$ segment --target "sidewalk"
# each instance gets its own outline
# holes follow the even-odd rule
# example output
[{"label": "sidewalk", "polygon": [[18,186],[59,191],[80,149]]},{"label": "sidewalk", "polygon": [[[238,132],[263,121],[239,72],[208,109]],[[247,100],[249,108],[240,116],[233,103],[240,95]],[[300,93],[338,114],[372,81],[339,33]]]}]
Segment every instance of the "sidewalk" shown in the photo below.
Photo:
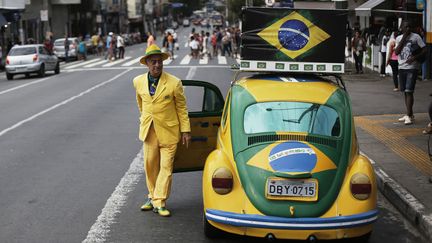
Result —
[{"label": "sidewalk", "polygon": [[405,112],[404,98],[402,92],[393,92],[393,84],[392,77],[381,78],[377,72],[367,71],[363,74],[353,74],[352,65],[347,63],[346,71],[343,77],[351,98],[357,134],[361,152],[370,158],[374,163],[379,190],[391,203],[403,213],[406,218],[432,242],[432,184],[429,180],[432,175],[432,163],[428,154],[428,135],[423,135],[422,131],[430,121],[427,112],[428,105],[432,100],[432,80],[417,81],[414,106],[415,120],[414,125],[405,125],[397,121]]}]

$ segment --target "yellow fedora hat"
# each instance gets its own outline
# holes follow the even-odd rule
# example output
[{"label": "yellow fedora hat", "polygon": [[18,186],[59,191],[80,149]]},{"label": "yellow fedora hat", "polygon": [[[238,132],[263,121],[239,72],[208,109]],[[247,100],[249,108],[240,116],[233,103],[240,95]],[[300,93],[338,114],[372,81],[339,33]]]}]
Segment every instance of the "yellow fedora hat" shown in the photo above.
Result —
[{"label": "yellow fedora hat", "polygon": [[147,65],[146,60],[149,56],[154,55],[160,55],[162,56],[162,60],[165,60],[169,58],[169,54],[161,51],[161,50],[156,44],[152,44],[147,48],[144,56],[140,59],[140,63],[146,65]]}]

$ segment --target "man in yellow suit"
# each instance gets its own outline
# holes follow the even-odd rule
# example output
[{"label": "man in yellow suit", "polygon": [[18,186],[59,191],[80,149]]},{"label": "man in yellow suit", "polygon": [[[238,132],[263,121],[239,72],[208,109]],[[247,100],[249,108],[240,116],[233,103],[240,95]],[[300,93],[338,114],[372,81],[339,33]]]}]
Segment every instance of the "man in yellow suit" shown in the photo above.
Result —
[{"label": "man in yellow suit", "polygon": [[144,166],[146,174],[146,181],[149,194],[148,199],[141,207],[142,211],[152,210],[162,216],[170,216],[170,212],[166,208],[165,204],[170,192],[172,177],[173,164],[178,142],[182,139],[182,144],[188,147],[191,138],[190,133],[190,125],[184,92],[181,80],[166,72],[163,72],[163,61],[169,57],[168,53],[163,53],[157,45],[153,44],[148,47],[144,56],[140,60],[141,63],[149,67],[149,72],[134,78],[133,83],[136,90],[136,94],[137,102],[140,113],[140,118],[139,139],[143,141],[144,161]]}]

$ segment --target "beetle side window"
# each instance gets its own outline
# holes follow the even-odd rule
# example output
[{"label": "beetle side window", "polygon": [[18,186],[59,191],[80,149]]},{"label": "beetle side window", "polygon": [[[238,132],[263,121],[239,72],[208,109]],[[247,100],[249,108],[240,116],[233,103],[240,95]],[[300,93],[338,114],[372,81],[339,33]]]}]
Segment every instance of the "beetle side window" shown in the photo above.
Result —
[{"label": "beetle side window", "polygon": [[213,112],[217,112],[222,110],[223,108],[223,104],[215,91],[209,88],[205,88],[204,103],[203,111]]},{"label": "beetle side window", "polygon": [[300,102],[267,102],[263,103],[257,103],[252,105],[247,108],[244,114],[244,125],[245,133],[249,134],[271,132],[303,132],[313,134],[336,137],[340,136],[340,120],[337,113],[334,109],[323,105]]}]

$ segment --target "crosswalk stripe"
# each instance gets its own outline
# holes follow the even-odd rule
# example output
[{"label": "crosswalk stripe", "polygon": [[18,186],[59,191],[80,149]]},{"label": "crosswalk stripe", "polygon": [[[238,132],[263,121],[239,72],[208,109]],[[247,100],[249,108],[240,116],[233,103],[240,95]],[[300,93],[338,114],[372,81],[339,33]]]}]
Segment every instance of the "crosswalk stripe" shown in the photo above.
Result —
[{"label": "crosswalk stripe", "polygon": [[238,64],[240,64],[241,59],[240,58],[236,58],[237,65]]},{"label": "crosswalk stripe", "polygon": [[204,56],[203,58],[199,60],[199,64],[208,64],[208,56]]},{"label": "crosswalk stripe", "polygon": [[100,64],[106,63],[109,61],[107,60],[100,60],[102,61],[95,62],[91,64],[83,66],[86,68],[91,67],[93,67]]},{"label": "crosswalk stripe", "polygon": [[218,55],[218,64],[227,64],[227,60],[225,56]]},{"label": "crosswalk stripe", "polygon": [[185,46],[185,48],[188,47],[188,42],[185,42],[184,48]]},{"label": "crosswalk stripe", "polygon": [[127,56],[123,59],[118,59],[112,62],[102,65],[102,67],[110,67],[118,64],[127,60],[131,58],[130,56]]},{"label": "crosswalk stripe", "polygon": [[178,55],[174,55],[174,59],[169,58],[163,61],[164,66],[165,65],[169,65],[172,61],[178,57]]},{"label": "crosswalk stripe", "polygon": [[121,65],[122,66],[130,66],[135,64],[139,64],[139,60],[141,59],[141,55],[140,57],[134,59],[128,62]]},{"label": "crosswalk stripe", "polygon": [[187,55],[181,60],[180,65],[186,65],[190,63],[188,62],[190,62],[192,57],[189,55]]},{"label": "crosswalk stripe", "polygon": [[66,68],[65,66],[65,69],[70,69],[75,68],[81,66],[82,66],[98,61],[100,61],[100,58],[97,58],[92,60],[86,61],[84,61],[76,64],[70,65],[69,64]]}]

